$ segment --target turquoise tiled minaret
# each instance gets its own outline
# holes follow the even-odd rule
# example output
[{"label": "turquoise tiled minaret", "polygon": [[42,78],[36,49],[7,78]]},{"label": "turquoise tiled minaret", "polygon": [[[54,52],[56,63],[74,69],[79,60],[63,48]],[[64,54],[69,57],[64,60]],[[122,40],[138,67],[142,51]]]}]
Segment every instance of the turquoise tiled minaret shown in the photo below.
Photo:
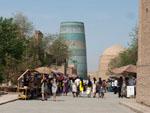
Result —
[{"label": "turquoise tiled minaret", "polygon": [[62,22],[60,28],[60,36],[65,39],[67,44],[68,44],[71,56],[70,54],[70,57],[68,61],[68,64],[74,64],[76,66],[77,70],[77,74],[81,77],[86,78],[87,76],[87,66],[86,49],[86,43],[85,36],[84,23],[82,22]]}]

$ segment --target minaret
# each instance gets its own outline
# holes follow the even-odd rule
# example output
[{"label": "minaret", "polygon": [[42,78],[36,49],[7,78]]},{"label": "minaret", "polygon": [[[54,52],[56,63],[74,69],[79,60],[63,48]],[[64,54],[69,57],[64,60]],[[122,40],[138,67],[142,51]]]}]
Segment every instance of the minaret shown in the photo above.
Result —
[{"label": "minaret", "polygon": [[140,8],[139,13],[140,11],[139,18],[139,26],[138,43],[138,60],[137,65],[138,69],[137,76],[137,101],[144,104],[149,105],[150,105],[150,0],[140,0]]},{"label": "minaret", "polygon": [[78,75],[83,78],[86,78],[87,76],[87,66],[86,49],[86,41],[85,36],[84,23],[82,22],[66,21],[68,22],[62,22],[60,26],[60,36],[65,39],[66,42],[69,48],[70,54],[68,61],[68,65],[74,65],[75,68],[77,72],[77,76]]}]

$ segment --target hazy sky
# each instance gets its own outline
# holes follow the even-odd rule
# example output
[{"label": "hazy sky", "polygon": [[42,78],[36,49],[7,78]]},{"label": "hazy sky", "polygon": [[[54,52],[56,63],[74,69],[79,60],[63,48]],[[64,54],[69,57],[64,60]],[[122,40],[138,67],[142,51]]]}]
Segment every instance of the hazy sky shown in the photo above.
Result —
[{"label": "hazy sky", "polygon": [[138,22],[138,0],[0,0],[0,16],[10,17],[11,16],[16,12],[21,12],[29,18],[29,20],[33,22],[33,24],[37,30],[41,30],[44,33],[57,33],[59,32],[60,22],[65,21],[81,21],[85,23],[86,39],[87,47],[88,69],[90,71],[94,71],[98,69],[98,67],[99,57],[106,48],[111,46],[115,44],[120,44],[124,46],[127,46],[128,42],[130,41],[129,34]]}]

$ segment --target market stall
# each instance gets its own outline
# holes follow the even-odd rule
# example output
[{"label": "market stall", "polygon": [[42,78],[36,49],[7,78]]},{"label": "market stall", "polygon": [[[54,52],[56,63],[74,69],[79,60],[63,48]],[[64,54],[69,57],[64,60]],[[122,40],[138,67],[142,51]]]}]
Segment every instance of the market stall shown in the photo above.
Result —
[{"label": "market stall", "polygon": [[114,70],[111,70],[112,73],[116,75],[123,75],[131,73],[136,73],[137,71],[137,69],[135,65],[128,65],[126,66],[125,66],[113,69]]},{"label": "market stall", "polygon": [[126,82],[126,97],[135,97],[136,93],[135,95],[136,90],[135,92],[136,88],[135,89],[136,85],[136,81],[135,78],[136,80],[136,75],[137,69],[135,65],[129,65],[125,66],[113,69],[111,72],[114,74],[110,76],[112,77],[116,77],[117,78],[121,77],[121,76],[125,78]]},{"label": "market stall", "polygon": [[36,96],[40,95],[40,88],[41,74],[38,72],[34,70],[27,69],[18,79],[18,85],[17,90],[19,93],[18,98],[21,99],[26,99],[24,100],[31,98],[38,97]]}]

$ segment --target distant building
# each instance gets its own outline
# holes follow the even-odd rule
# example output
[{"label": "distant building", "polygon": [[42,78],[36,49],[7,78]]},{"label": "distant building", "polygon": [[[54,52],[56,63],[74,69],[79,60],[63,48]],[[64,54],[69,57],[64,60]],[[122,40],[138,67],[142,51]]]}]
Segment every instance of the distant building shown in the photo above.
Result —
[{"label": "distant building", "polygon": [[37,44],[41,43],[43,35],[43,33],[41,31],[37,30],[36,30],[34,35],[35,43],[35,44],[39,45]]},{"label": "distant building", "polygon": [[115,45],[111,47],[106,49],[100,57],[99,67],[98,76],[102,78],[103,79],[108,79],[109,77],[108,72],[109,74],[109,69],[108,71],[109,67],[109,64],[111,60],[119,55],[119,53],[125,50],[121,45]]},{"label": "distant building", "polygon": [[138,61],[137,65],[138,69],[137,76],[137,101],[139,102],[150,106],[150,0],[140,0],[140,15],[139,28],[138,45]]},{"label": "distant building", "polygon": [[32,47],[34,47],[34,52],[37,53],[33,55],[35,56],[33,56],[35,61],[34,63],[35,67],[36,65],[37,67],[41,65],[41,63],[39,59],[43,59],[43,55],[41,53],[39,56],[39,51],[41,51],[42,47],[41,46],[43,35],[43,33],[41,31],[37,30],[36,30],[33,36],[33,40],[31,41],[33,41],[32,45],[33,43]]},{"label": "distant building", "polygon": [[87,76],[87,65],[86,48],[86,41],[85,36],[84,23],[82,22],[76,22],[72,21],[74,22],[66,21],[68,22],[62,22],[60,26],[60,37],[64,38],[69,48],[70,54],[68,61],[68,65],[74,65],[74,67],[75,67],[77,71],[77,75],[81,77],[86,78]]}]

